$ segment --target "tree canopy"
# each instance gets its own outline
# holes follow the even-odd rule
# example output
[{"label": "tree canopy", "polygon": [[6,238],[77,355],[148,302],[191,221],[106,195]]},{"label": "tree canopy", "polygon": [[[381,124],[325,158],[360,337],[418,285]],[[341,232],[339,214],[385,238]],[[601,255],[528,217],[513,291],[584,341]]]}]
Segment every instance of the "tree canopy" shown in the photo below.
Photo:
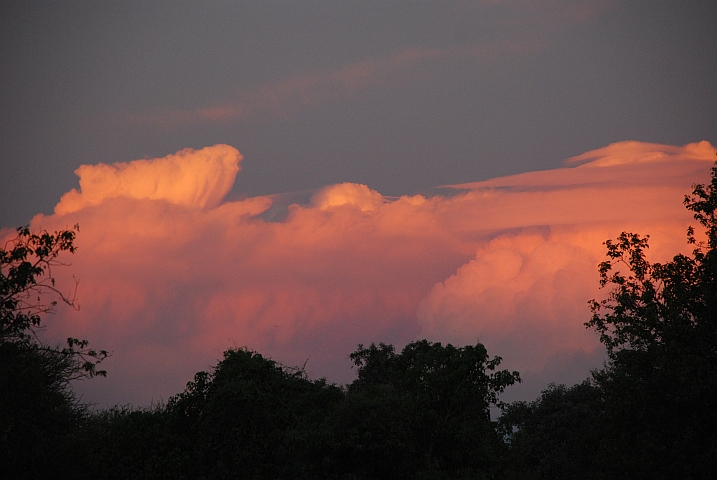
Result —
[{"label": "tree canopy", "polygon": [[50,475],[57,478],[71,475],[69,465],[78,461],[74,448],[77,430],[86,418],[86,408],[77,401],[70,388],[70,382],[76,379],[107,375],[95,367],[108,356],[108,352],[93,350],[85,339],[68,338],[64,346],[53,346],[40,338],[42,316],[52,312],[59,300],[74,307],[73,296],[63,294],[57,287],[52,272],[53,267],[64,265],[58,257],[64,252],[74,253],[77,225],[73,230],[35,234],[26,227],[17,229],[17,236],[0,248],[0,433],[0,464],[8,478],[38,478]]},{"label": "tree canopy", "polygon": [[350,356],[360,372],[356,380],[345,387],[308,379],[303,369],[289,368],[247,349],[229,349],[214,369],[197,373],[183,392],[171,398],[166,406],[146,410],[118,409],[98,416],[89,440],[91,457],[99,460],[87,469],[93,476],[102,477],[105,463],[122,466],[112,478],[136,478],[152,471],[176,478],[326,478],[345,479],[494,477],[507,450],[489,417],[487,407],[497,400],[496,395],[519,378],[515,372],[495,371],[501,359],[490,359],[482,345],[456,347],[423,341],[409,343],[400,354],[390,345],[359,346]]},{"label": "tree canopy", "polygon": [[480,472],[495,472],[504,446],[491,421],[489,407],[498,403],[498,396],[507,387],[520,380],[519,373],[505,370],[495,371],[501,362],[501,357],[490,358],[484,346],[479,343],[462,347],[420,340],[408,344],[400,353],[396,353],[393,346],[382,344],[359,348],[349,356],[357,368],[357,379],[348,386],[347,407],[342,413],[342,428],[353,432],[354,443],[345,451],[345,457],[355,465],[361,465],[368,478],[411,478],[420,472],[425,475],[476,475]]},{"label": "tree canopy", "polygon": [[68,338],[65,346],[61,349],[48,346],[37,336],[42,327],[42,315],[52,313],[59,300],[70,306],[75,307],[74,296],[65,294],[56,287],[56,280],[52,273],[53,267],[65,265],[58,258],[62,252],[74,253],[76,249],[74,242],[80,226],[75,225],[73,229],[58,231],[53,234],[46,231],[39,234],[31,233],[28,227],[17,228],[17,236],[0,249],[0,343],[5,344],[9,343],[20,344],[64,356],[66,365],[65,376],[68,381],[84,377],[105,376],[107,372],[95,369],[108,355],[108,351],[91,349],[87,340]]},{"label": "tree canopy", "polygon": [[614,241],[606,241],[607,259],[599,265],[600,285],[609,289],[607,299],[589,302],[593,315],[586,326],[597,331],[608,355],[608,363],[583,384],[572,387],[552,386],[535,402],[518,402],[507,407],[502,423],[513,449],[513,468],[516,478],[585,478],[586,471],[598,478],[710,478],[717,469],[717,218],[717,167],[717,163],[712,169],[711,183],[694,185],[692,194],[685,197],[684,203],[704,229],[704,235],[698,238],[691,226],[687,233],[687,242],[695,247],[691,255],[679,254],[666,263],[652,263],[647,260],[648,237],[624,232]]}]

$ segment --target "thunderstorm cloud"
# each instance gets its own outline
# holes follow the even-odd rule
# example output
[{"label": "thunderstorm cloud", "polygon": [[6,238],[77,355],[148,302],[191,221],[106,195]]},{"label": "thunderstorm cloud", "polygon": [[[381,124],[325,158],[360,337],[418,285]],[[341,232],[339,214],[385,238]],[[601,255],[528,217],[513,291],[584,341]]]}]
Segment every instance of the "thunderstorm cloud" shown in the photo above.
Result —
[{"label": "thunderstorm cloud", "polygon": [[490,354],[503,356],[505,366],[519,370],[527,380],[578,381],[601,362],[602,349],[595,334],[582,325],[590,316],[586,301],[599,297],[597,266],[604,256],[603,242],[625,230],[651,235],[650,260],[666,260],[676,253],[689,251],[684,232],[693,221],[681,202],[693,183],[708,180],[716,149],[706,141],[680,147],[624,141],[569,159],[564,168],[437,188],[429,194],[387,198],[365,185],[346,183],[328,186],[298,201],[289,194],[224,201],[240,168],[241,154],[228,144],[182,151],[168,157],[107,165],[84,165],[77,170],[81,187],[64,194],[52,215],[36,215],[30,228],[56,230],[80,224],[76,254],[65,258],[72,266],[54,271],[61,288],[70,290],[78,278],[79,311],[64,307],[47,320],[46,337],[57,340],[70,335],[89,339],[93,345],[114,352],[106,364],[108,378],[79,385],[80,392],[99,402],[146,404],[179,392],[196,371],[209,368],[227,347],[247,346],[291,366],[304,364],[311,375],[343,383],[353,378],[347,356],[359,343],[390,342],[398,346],[419,338],[461,344],[484,342]]}]

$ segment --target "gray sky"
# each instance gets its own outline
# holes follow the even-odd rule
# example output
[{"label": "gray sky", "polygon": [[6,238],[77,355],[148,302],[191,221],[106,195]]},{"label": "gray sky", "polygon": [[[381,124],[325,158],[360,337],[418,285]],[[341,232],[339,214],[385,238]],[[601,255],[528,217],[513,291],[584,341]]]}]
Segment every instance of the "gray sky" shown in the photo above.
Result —
[{"label": "gray sky", "polygon": [[679,145],[704,139],[717,143],[717,6],[712,1],[584,1],[328,2],[2,2],[0,18],[0,227],[26,224],[35,213],[50,213],[62,194],[78,185],[73,171],[82,164],[110,163],[163,156],[182,149],[225,143],[238,148],[246,157],[230,198],[307,190],[342,181],[364,183],[386,195],[416,193],[441,184],[452,184],[559,166],[565,158],[626,139]]}]

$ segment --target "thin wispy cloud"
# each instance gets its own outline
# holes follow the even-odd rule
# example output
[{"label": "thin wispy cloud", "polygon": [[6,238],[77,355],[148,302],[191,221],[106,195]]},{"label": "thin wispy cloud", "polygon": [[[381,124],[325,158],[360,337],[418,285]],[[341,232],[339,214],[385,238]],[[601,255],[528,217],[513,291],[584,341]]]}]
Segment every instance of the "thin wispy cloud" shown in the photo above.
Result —
[{"label": "thin wispy cloud", "polygon": [[397,54],[382,58],[351,63],[336,70],[327,70],[310,73],[300,73],[284,82],[262,85],[251,90],[239,93],[238,99],[215,105],[191,110],[174,110],[131,116],[130,121],[148,124],[170,129],[179,126],[199,122],[222,123],[230,121],[246,121],[264,117],[286,118],[299,108],[312,106],[318,103],[337,98],[347,98],[375,83],[380,82],[391,73],[404,72],[423,60],[442,55],[441,51],[431,50],[410,49]]},{"label": "thin wispy cloud", "polygon": [[127,121],[171,130],[186,125],[253,121],[264,118],[288,119],[302,109],[311,108],[334,99],[347,99],[371,88],[398,89],[424,75],[424,71],[431,68],[440,68],[440,62],[460,60],[480,63],[490,70],[492,61],[498,58],[523,57],[550,48],[556,36],[594,18],[606,8],[605,2],[580,2],[576,4],[560,2],[479,2],[470,6],[452,7],[458,17],[463,9],[494,10],[495,19],[491,28],[495,33],[488,38],[478,42],[460,41],[453,45],[446,45],[429,48],[422,46],[407,47],[398,52],[378,57],[370,57],[335,68],[298,72],[282,82],[265,84],[238,92],[235,96],[213,104],[190,109],[168,109],[129,115]]}]

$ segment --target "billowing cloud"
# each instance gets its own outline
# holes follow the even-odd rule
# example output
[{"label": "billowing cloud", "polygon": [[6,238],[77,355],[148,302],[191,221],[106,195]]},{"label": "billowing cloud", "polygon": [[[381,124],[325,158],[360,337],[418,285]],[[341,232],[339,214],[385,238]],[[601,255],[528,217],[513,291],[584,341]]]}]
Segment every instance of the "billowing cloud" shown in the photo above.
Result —
[{"label": "billowing cloud", "polygon": [[217,145],[199,150],[186,149],[159,159],[147,160],[137,160],[127,163],[88,165],[82,165],[75,172],[80,178],[80,191],[74,189],[64,195],[55,208],[55,213],[61,215],[77,211],[88,206],[97,205],[109,198],[120,197],[128,197],[134,199],[166,200],[172,203],[192,208],[212,208],[218,205],[233,185],[242,157],[238,150],[228,145]]},{"label": "billowing cloud", "polygon": [[651,235],[651,259],[665,260],[678,251],[689,251],[684,232],[692,219],[681,203],[693,182],[707,182],[716,149],[706,142],[678,147],[624,141],[571,159],[565,168],[437,188],[434,195],[387,198],[367,186],[349,183],[328,186],[297,204],[281,195],[221,203],[238,169],[240,154],[230,146],[219,146],[124,164],[88,166],[79,168],[81,190],[64,196],[51,216],[36,215],[30,228],[54,230],[78,223],[81,227],[71,268],[56,271],[62,288],[70,288],[72,274],[79,279],[80,312],[64,309],[48,321],[49,337],[81,336],[115,353],[106,366],[110,376],[78,386],[88,401],[145,403],[179,392],[195,371],[207,368],[230,346],[248,346],[287,364],[305,364],[311,374],[342,382],[352,379],[347,355],[360,343],[384,341],[401,345],[418,338],[465,344],[481,340],[493,355],[502,355],[507,366],[521,370],[535,390],[542,381],[577,381],[600,363],[602,348],[583,324],[589,317],[586,301],[599,295],[596,268],[604,253],[603,241],[627,230]]},{"label": "billowing cloud", "polygon": [[356,184],[348,182],[327,187],[320,190],[312,197],[312,204],[321,210],[325,210],[332,207],[337,207],[345,205],[353,205],[364,211],[377,211],[385,201],[379,192],[372,190],[367,185]]}]

